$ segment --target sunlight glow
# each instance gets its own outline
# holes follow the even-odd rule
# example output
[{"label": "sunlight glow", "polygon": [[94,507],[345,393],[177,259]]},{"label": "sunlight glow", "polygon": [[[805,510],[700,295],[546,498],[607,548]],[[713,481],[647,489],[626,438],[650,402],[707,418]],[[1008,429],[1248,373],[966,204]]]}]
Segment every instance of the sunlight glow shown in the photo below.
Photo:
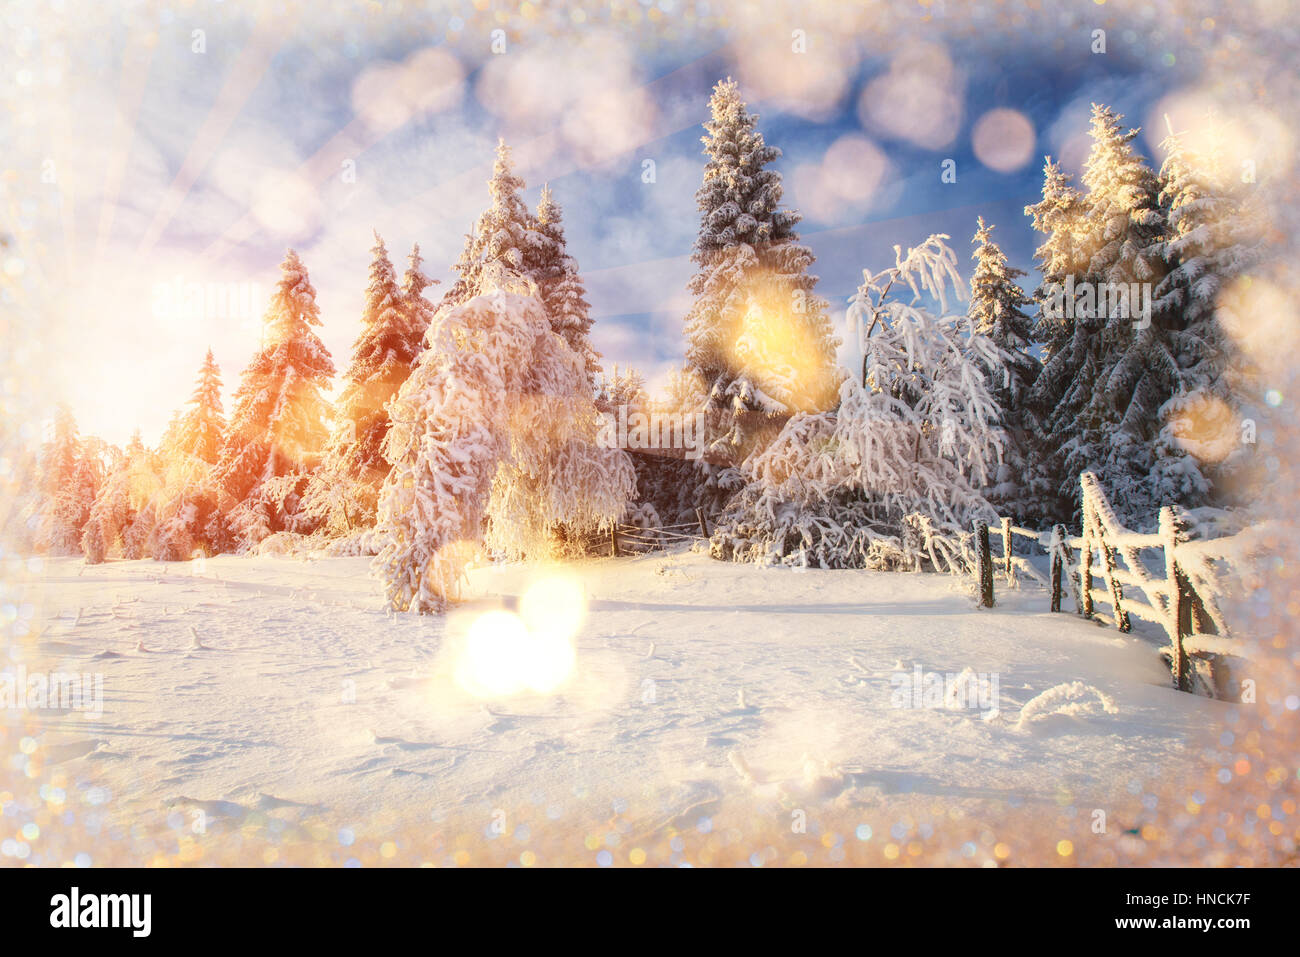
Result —
[{"label": "sunlight glow", "polygon": [[585,616],[585,600],[580,583],[571,578],[554,575],[534,583],[520,599],[519,614],[499,609],[482,613],[471,624],[455,672],[456,681],[467,692],[479,698],[499,698],[530,691],[542,694],[552,693],[564,684],[572,674],[576,660],[573,640]]}]

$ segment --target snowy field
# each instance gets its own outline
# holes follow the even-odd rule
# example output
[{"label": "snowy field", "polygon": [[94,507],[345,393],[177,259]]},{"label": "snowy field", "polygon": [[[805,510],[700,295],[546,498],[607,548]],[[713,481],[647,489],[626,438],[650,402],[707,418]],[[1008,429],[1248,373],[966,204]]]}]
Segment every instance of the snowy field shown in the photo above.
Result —
[{"label": "snowy field", "polygon": [[[447,617],[389,616],[363,559],[214,558],[196,576],[189,565],[120,561],[89,567],[74,559],[48,561],[28,585],[35,623],[19,652],[28,671],[103,672],[103,714],[3,711],[10,733],[30,736],[47,772],[61,772],[70,789],[96,794],[108,822],[150,832],[202,818],[212,831],[269,827],[277,833],[313,822],[374,832],[452,817],[511,815],[528,806],[534,830],[644,808],[646,829],[691,822],[725,799],[789,820],[791,808],[837,807],[884,814],[937,801],[981,812],[1039,803],[1105,802],[1185,767],[1197,729],[1216,721],[1221,703],[1173,691],[1152,642],[1048,611],[1046,595],[1036,586],[999,590],[999,607],[980,611],[954,580],[939,576],[848,571],[765,570],[681,552],[622,559],[595,559],[549,569],[514,564],[471,571],[472,603]],[[495,694],[466,677],[467,635],[493,606],[517,610],[519,596],[540,579],[542,596],[580,587],[588,606],[574,637],[572,671],[548,676],[553,690]],[[916,670],[997,680],[997,702],[950,687],[945,708],[903,689]],[[1070,700],[1045,691],[1074,681],[1094,687]]]}]

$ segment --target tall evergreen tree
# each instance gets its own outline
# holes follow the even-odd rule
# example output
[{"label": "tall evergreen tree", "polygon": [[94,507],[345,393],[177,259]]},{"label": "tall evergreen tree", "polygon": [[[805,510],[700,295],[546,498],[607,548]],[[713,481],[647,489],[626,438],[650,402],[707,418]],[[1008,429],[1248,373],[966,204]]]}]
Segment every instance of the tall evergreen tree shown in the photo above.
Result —
[{"label": "tall evergreen tree", "polygon": [[1034,259],[1041,276],[1041,282],[1033,297],[1040,303],[1034,338],[1042,343],[1044,354],[1050,358],[1061,352],[1073,337],[1073,314],[1055,313],[1045,307],[1050,300],[1050,291],[1064,287],[1068,276],[1082,274],[1080,261],[1082,257],[1078,236],[1086,214],[1083,196],[1070,184],[1070,178],[1048,155],[1044,168],[1043,199],[1038,203],[1025,207],[1025,215],[1031,217],[1032,228],[1045,237],[1035,252]]},{"label": "tall evergreen tree", "polygon": [[994,392],[1005,409],[1017,408],[1039,371],[1039,364],[1029,353],[1033,335],[1033,320],[1024,310],[1034,304],[1017,283],[1018,278],[1026,275],[1026,271],[1010,266],[1001,248],[991,237],[994,227],[980,218],[972,243],[977,245],[972,257],[976,264],[971,281],[971,298],[968,312],[976,332],[989,338],[1005,356],[1005,370],[995,370]]},{"label": "tall evergreen tree", "polygon": [[149,503],[139,509],[144,521],[153,523],[144,540],[148,553],[157,560],[176,561],[190,559],[196,552],[207,553],[214,549],[209,537],[209,527],[217,510],[219,495],[212,479],[225,442],[227,425],[223,412],[220,371],[209,348],[198,374],[195,388],[187,408],[175,414],[162,439],[158,456],[159,488]]},{"label": "tall evergreen tree", "polygon": [[[813,293],[818,278],[807,272],[814,259],[810,249],[800,243],[794,228],[801,218],[797,212],[781,207],[781,174],[769,167],[782,153],[765,142],[757,127],[758,117],[746,110],[736,83],[729,79],[716,84],[710,102],[711,115],[702,141],[708,160],[696,198],[702,221],[691,259],[699,269],[688,286],[696,300],[686,320],[687,370],[706,383],[708,408],[733,414],[754,411],[776,413],[828,408],[834,404],[839,381],[835,358],[837,342],[832,333],[825,300]],[[745,440],[735,422],[721,440],[735,451]]]},{"label": "tall evergreen tree", "polygon": [[554,331],[563,337],[573,351],[583,358],[588,380],[593,383],[600,372],[599,354],[590,343],[589,335],[592,322],[589,303],[585,299],[585,289],[580,277],[576,260],[568,254],[562,220],[562,210],[547,184],[543,187],[535,219],[536,229],[540,239],[535,256],[534,277]]},{"label": "tall evergreen tree", "polygon": [[[1155,284],[1162,276],[1158,244],[1163,226],[1156,177],[1131,145],[1140,130],[1121,130],[1120,117],[1107,107],[1094,104],[1090,132],[1093,143],[1084,170],[1085,195],[1077,203],[1049,164],[1043,203],[1025,208],[1037,227],[1052,231],[1039,256],[1045,279],[1065,283],[1065,296],[1056,295],[1056,305],[1066,310],[1046,326],[1048,361],[1028,397],[1040,430],[1039,470],[1057,491],[1057,518],[1065,518],[1078,508],[1078,476],[1085,470],[1097,472],[1122,518],[1138,524],[1153,522],[1159,503],[1151,488],[1153,422],[1168,388],[1172,363],[1167,341],[1157,324],[1140,322],[1137,314],[1142,295],[1121,302],[1111,291],[1129,292],[1135,284]],[[1064,303],[1076,289],[1082,297]]]},{"label": "tall evergreen tree", "polygon": [[987,338],[998,351],[1000,362],[988,371],[989,388],[1000,409],[999,422],[1008,437],[989,498],[996,504],[1008,506],[1020,518],[1034,514],[1040,506],[1036,499],[1044,489],[1035,489],[1027,473],[1029,438],[1025,420],[1025,398],[1042,366],[1030,352],[1033,335],[1033,319],[1024,311],[1033,303],[1017,283],[1017,278],[1026,275],[1023,270],[1010,266],[1003,251],[991,237],[993,227],[980,218],[972,243],[977,245],[972,257],[976,263],[971,282],[971,298],[968,312],[974,332]]},{"label": "tall evergreen tree", "polygon": [[403,307],[407,315],[407,334],[410,339],[408,350],[413,357],[418,356],[423,349],[424,337],[432,321],[435,312],[433,304],[424,296],[424,290],[440,282],[427,276],[422,269],[423,260],[417,243],[413,246],[408,258],[408,267],[404,274],[402,284],[402,295]]},{"label": "tall evergreen tree", "polygon": [[536,223],[520,194],[525,184],[513,171],[509,147],[499,139],[492,175],[488,183],[491,205],[478,219],[455,266],[458,278],[441,302],[446,307],[458,306],[478,294],[485,271],[492,273],[508,273],[531,280],[540,250],[540,239],[536,231]]},{"label": "tall evergreen tree", "polygon": [[226,430],[221,393],[222,384],[219,367],[210,348],[199,371],[198,379],[187,410],[183,414],[179,424],[179,434],[177,438],[177,450],[210,465],[217,463]]},{"label": "tall evergreen tree", "polygon": [[72,555],[80,552],[82,531],[87,522],[99,485],[97,471],[94,465],[92,446],[79,438],[74,417],[66,405],[60,405],[55,413],[52,437],[42,448],[40,458],[40,496],[36,540],[37,548],[58,555]]},{"label": "tall evergreen tree", "polygon": [[[361,325],[337,405],[336,424],[323,466],[313,478],[307,495],[307,510],[325,522],[328,531],[342,533],[373,524],[378,491],[390,468],[381,448],[391,423],[385,406],[406,379],[419,353],[423,330],[416,332],[416,325],[424,316],[413,312],[407,293],[399,284],[383,240],[376,232]],[[424,279],[417,272],[407,272],[413,289]]]},{"label": "tall evergreen tree", "polygon": [[243,373],[236,394],[228,432],[213,475],[223,495],[223,527],[212,530],[217,545],[253,544],[268,533],[286,528],[289,515],[297,508],[295,482],[275,481],[291,475],[305,476],[318,462],[328,437],[329,406],[322,394],[335,370],[330,355],[314,330],[322,324],[308,272],[295,251],[289,250],[281,265],[282,275],[265,316],[263,344]]}]

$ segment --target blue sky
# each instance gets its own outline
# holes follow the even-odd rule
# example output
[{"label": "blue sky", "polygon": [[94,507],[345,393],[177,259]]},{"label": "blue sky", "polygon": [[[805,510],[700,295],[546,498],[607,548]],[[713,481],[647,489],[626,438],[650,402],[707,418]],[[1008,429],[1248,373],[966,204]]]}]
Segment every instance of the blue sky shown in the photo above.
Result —
[{"label": "blue sky", "polygon": [[[268,295],[285,247],[298,248],[317,288],[325,339],[341,369],[357,332],[373,227],[382,234],[399,269],[412,242],[420,242],[429,274],[446,282],[466,231],[487,200],[485,183],[498,135],[515,147],[530,204],[548,180],[565,212],[570,251],[579,261],[596,319],[592,337],[609,362],[637,365],[655,382],[681,360],[690,248],[699,222],[693,199],[703,168],[700,139],[712,85],[734,74],[769,143],[781,147],[786,203],[804,213],[801,233],[816,254],[819,289],[839,315],[866,268],[890,265],[893,246],[948,232],[966,276],[977,215],[990,220],[1011,261],[1027,269],[1036,241],[1021,210],[1039,195],[1043,155],[1052,153],[1078,174],[1090,101],[1107,102],[1140,126],[1159,116],[1162,99],[1188,80],[1176,50],[1147,33],[1112,27],[1105,55],[1094,54],[1086,21],[1050,30],[926,30],[881,39],[807,30],[804,54],[791,50],[797,16],[729,29],[681,24],[668,36],[588,22],[561,30],[512,32],[504,53],[493,54],[488,30],[448,16],[257,19],[232,5],[208,3],[176,11],[164,7],[108,18],[101,29],[72,32],[48,142],[40,145],[80,187],[62,196],[56,217],[69,260],[94,267],[70,270],[98,308],[94,327],[68,325],[58,349],[70,360],[60,382],[84,430],[121,442],[137,424],[152,441],[189,394],[203,351],[212,345],[230,392],[257,343],[257,317],[151,314],[158,288],[168,283],[243,284]],[[1012,169],[991,169],[974,145],[979,121],[993,110],[1015,111],[1030,132]],[[956,161],[956,183],[940,182],[941,162]],[[1159,136],[1139,141],[1144,154],[1155,157]],[[654,183],[642,182],[646,159],[654,161]],[[195,29],[203,29],[204,51],[193,51]],[[131,368],[132,388],[121,388],[123,368]]]}]

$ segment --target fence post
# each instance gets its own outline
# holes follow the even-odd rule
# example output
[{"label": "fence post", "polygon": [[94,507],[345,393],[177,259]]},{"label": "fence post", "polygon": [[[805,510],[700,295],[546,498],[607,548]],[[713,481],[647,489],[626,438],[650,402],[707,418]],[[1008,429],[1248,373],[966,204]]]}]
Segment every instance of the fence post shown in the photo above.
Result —
[{"label": "fence post", "polygon": [[991,558],[989,528],[987,522],[980,520],[975,523],[978,580],[979,578],[979,607],[990,608],[994,606],[993,582],[993,568]]},{"label": "fence post", "polygon": [[1091,618],[1093,614],[1093,601],[1091,588],[1092,578],[1092,540],[1087,525],[1086,516],[1081,543],[1079,584],[1080,594],[1079,613],[1085,618]]},{"label": "fence post", "polygon": [[699,525],[702,536],[706,539],[710,537],[708,530],[706,518],[702,507],[696,507],[695,512]]},{"label": "fence post", "polygon": [[1061,612],[1062,584],[1064,569],[1063,551],[1065,547],[1066,537],[1066,531],[1063,525],[1058,524],[1053,527],[1050,551],[1051,612]]},{"label": "fence post", "polygon": [[1169,606],[1167,612],[1170,624],[1169,631],[1172,645],[1171,666],[1174,687],[1179,691],[1191,692],[1189,661],[1184,647],[1184,638],[1192,633],[1191,603],[1189,599],[1190,584],[1178,566],[1176,553],[1180,531],[1179,524],[1171,507],[1166,506],[1161,509],[1159,519],[1159,529],[1163,542]]},{"label": "fence post", "polygon": [[1001,517],[1001,525],[1002,539],[1004,554],[1004,572],[1008,581],[1012,580],[1013,572],[1011,520],[1010,517]]},{"label": "fence post", "polygon": [[611,557],[620,557],[620,547],[618,533],[618,526],[615,524],[611,526]]},{"label": "fence post", "polygon": [[1108,580],[1108,585],[1112,604],[1114,608],[1116,626],[1119,631],[1127,633],[1131,630],[1131,626],[1128,614],[1123,608],[1122,602],[1123,594],[1121,585],[1116,576],[1115,548],[1106,543],[1105,538],[1099,538],[1103,564]]}]

